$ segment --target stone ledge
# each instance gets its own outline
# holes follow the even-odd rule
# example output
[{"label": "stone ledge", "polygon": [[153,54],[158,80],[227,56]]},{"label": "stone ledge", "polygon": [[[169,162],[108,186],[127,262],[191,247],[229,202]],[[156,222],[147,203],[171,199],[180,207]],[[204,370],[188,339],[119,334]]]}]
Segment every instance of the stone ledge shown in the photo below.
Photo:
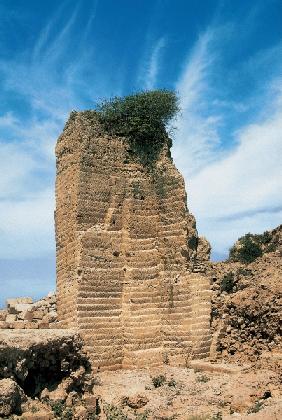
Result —
[{"label": "stone ledge", "polygon": [[237,365],[221,363],[212,363],[208,361],[198,360],[191,360],[189,363],[189,367],[195,370],[195,369],[201,371],[214,372],[232,374],[237,374],[243,372],[248,369],[249,369],[250,365],[239,366]]}]

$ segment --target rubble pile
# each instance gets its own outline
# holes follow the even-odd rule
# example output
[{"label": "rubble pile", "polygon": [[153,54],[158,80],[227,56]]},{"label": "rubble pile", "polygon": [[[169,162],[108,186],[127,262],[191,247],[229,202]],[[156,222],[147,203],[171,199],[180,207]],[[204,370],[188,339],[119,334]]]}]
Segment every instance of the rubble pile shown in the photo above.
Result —
[{"label": "rubble pile", "polygon": [[[225,359],[244,362],[248,360],[257,361],[263,354],[270,353],[274,356],[281,355],[282,347],[281,332],[282,301],[281,282],[282,274],[281,247],[277,245],[275,251],[265,253],[250,264],[228,261],[220,263],[212,263],[210,273],[213,293],[212,302],[212,323],[213,341],[211,352],[213,357],[221,356]],[[281,234],[281,229],[274,229],[273,234],[276,245],[282,242],[277,234]],[[273,232],[268,232],[270,236]]]},{"label": "rubble pile", "polygon": [[30,418],[27,413],[41,412],[42,418],[52,419],[59,409],[62,416],[74,404],[87,410],[92,410],[96,402],[92,393],[93,383],[90,364],[87,357],[82,348],[83,342],[76,332],[71,330],[57,330],[1,330],[0,335],[0,418],[15,414],[19,415],[24,413],[24,418]]},{"label": "rubble pile", "polygon": [[49,293],[49,295],[35,302],[29,297],[16,298],[7,300],[7,305],[6,309],[0,311],[0,329],[40,329],[57,328],[57,321],[56,298],[55,293]]}]

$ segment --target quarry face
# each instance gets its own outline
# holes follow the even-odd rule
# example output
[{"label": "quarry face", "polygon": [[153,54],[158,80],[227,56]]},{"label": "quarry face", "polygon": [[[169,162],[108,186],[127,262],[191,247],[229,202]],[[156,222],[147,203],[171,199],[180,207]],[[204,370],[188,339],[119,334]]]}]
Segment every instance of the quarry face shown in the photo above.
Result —
[{"label": "quarry face", "polygon": [[94,113],[80,112],[72,115],[57,143],[56,215],[57,269],[57,302],[60,327],[77,329],[84,339],[94,367],[103,370],[151,366],[157,366],[164,363],[186,365],[188,359],[205,357],[209,354],[210,338],[210,291],[209,280],[196,270],[207,257],[203,249],[197,258],[198,237],[194,218],[187,209],[184,180],[173,164],[169,149],[170,139],[166,140],[156,159],[146,164],[135,154],[126,139],[107,135],[103,133]]}]

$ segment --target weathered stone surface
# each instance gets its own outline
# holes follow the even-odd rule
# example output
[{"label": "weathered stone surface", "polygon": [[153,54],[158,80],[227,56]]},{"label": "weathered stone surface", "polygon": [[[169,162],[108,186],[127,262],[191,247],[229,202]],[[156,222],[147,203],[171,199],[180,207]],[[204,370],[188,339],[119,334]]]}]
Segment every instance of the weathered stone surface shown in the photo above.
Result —
[{"label": "weathered stone surface", "polygon": [[56,297],[54,293],[49,293],[47,297],[41,299],[33,303],[31,298],[25,298],[7,299],[7,310],[0,311],[0,329],[10,328],[11,329],[22,329],[29,328],[33,329],[42,328],[57,328]]},{"label": "weathered stone surface", "polygon": [[20,298],[7,299],[6,303],[8,308],[9,308],[18,304],[31,304],[33,301],[31,297],[18,297]]},{"label": "weathered stone surface", "polygon": [[7,323],[11,323],[17,321],[17,317],[16,314],[8,314],[6,317],[6,321]]},{"label": "weathered stone surface", "polygon": [[211,248],[211,246],[208,240],[204,237],[199,237],[198,239],[197,254],[197,258],[201,261],[205,262],[210,260]]},{"label": "weathered stone surface", "polygon": [[136,395],[132,397],[125,397],[122,402],[131,408],[135,409],[139,409],[145,406],[148,402],[149,401],[147,397],[143,395]]},{"label": "weathered stone surface", "polygon": [[54,385],[61,382],[65,377],[71,377],[70,382],[79,388],[83,382],[82,378],[90,368],[88,360],[82,350],[82,342],[74,330],[28,330],[0,330],[0,378],[12,378],[21,386],[28,396],[38,396],[43,389]]},{"label": "weathered stone surface", "polygon": [[[211,351],[213,358],[220,357],[230,360],[243,362],[247,361],[258,362],[262,354],[266,352],[273,356],[276,352],[282,354],[281,316],[282,312],[282,290],[281,286],[282,270],[282,260],[280,255],[282,239],[282,228],[280,226],[272,231],[266,232],[272,251],[265,247],[262,256],[249,264],[229,261],[211,264],[210,273],[213,285],[212,310],[212,321],[213,337]],[[282,368],[282,359],[277,361],[277,370]],[[260,363],[267,365],[266,360]]]},{"label": "weathered stone surface", "polygon": [[4,416],[8,416],[12,414],[21,414],[21,405],[26,399],[23,391],[16,382],[11,379],[7,378],[8,379],[0,379],[0,417]]},{"label": "weathered stone surface", "polygon": [[0,310],[0,322],[3,321],[5,321],[6,320],[7,312],[6,310]]},{"label": "weathered stone surface", "polygon": [[19,303],[21,304],[17,304],[14,306],[16,313],[18,313],[25,312],[32,309],[32,304],[26,303]]},{"label": "weathered stone surface", "polygon": [[197,255],[197,234],[194,217],[187,210],[184,180],[173,164],[169,150],[169,138],[155,161],[145,167],[125,139],[103,135],[93,113],[73,113],[58,141],[56,149],[57,163],[56,197],[57,285],[58,315],[62,327],[76,327],[84,337],[94,365],[101,369],[114,369],[158,365],[163,362],[185,364],[187,357],[206,357],[209,351],[209,329],[210,295],[208,279],[200,274],[191,274]]}]

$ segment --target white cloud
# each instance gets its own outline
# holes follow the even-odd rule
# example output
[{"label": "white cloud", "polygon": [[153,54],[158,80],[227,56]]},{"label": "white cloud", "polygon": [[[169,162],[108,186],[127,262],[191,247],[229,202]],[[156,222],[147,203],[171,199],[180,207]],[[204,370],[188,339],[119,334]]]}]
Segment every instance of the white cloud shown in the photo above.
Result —
[{"label": "white cloud", "polygon": [[[188,193],[188,207],[196,217],[199,233],[206,236],[212,243],[214,254],[226,255],[228,249],[238,237],[248,232],[261,232],[274,227],[281,223],[282,205],[282,167],[281,163],[282,149],[282,88],[281,77],[266,80],[263,68],[263,89],[250,94],[251,99],[238,103],[230,98],[224,99],[212,84],[212,76],[217,70],[217,56],[220,52],[219,44],[216,39],[221,32],[210,29],[200,37],[189,57],[183,72],[177,84],[182,112],[177,124],[177,129],[173,155],[177,166],[185,177]],[[255,109],[257,113],[252,115],[252,123],[242,120],[240,129],[235,132],[230,131],[228,139],[222,137],[221,126],[226,123],[226,111],[231,111],[238,114]],[[257,64],[255,78],[260,71],[261,55],[256,59],[251,60],[253,68]],[[268,51],[266,55],[270,62],[273,54],[277,55],[279,46]],[[226,148],[225,141],[231,141],[232,147]],[[263,67],[267,63],[263,59]],[[272,74],[277,74],[277,68]]]},{"label": "white cloud", "polygon": [[176,91],[179,93],[180,101],[181,114],[176,123],[176,135],[175,144],[173,150],[173,155],[184,176],[189,178],[194,172],[199,170],[217,157],[218,153],[217,147],[220,142],[220,137],[218,133],[218,128],[220,127],[222,116],[211,112],[208,108],[207,98],[210,92],[209,78],[211,74],[212,68],[215,58],[215,54],[210,52],[212,44],[214,44],[215,32],[210,29],[201,35],[188,58],[186,65],[180,78],[176,86]]},{"label": "white cloud", "polygon": [[[33,48],[15,55],[13,60],[0,60],[1,81],[4,95],[10,96],[13,92],[27,104],[27,116],[23,117],[20,112],[16,114],[8,112],[0,117],[0,161],[1,167],[0,192],[0,258],[20,258],[37,257],[53,251],[55,246],[53,229],[55,156],[54,149],[56,139],[61,131],[68,114],[72,109],[81,105],[81,97],[87,98],[91,93],[82,75],[88,66],[94,66],[89,57],[93,51],[88,47],[86,53],[82,42],[87,42],[87,37],[95,19],[97,2],[93,3],[93,8],[89,13],[84,29],[78,33],[73,31],[78,14],[79,5],[67,16],[68,2],[63,2],[57,9],[56,15],[47,24],[38,35],[37,41]],[[76,54],[69,54],[70,42],[75,43]],[[76,60],[79,53],[80,60]]]},{"label": "white cloud", "polygon": [[190,208],[197,216],[200,228],[212,242],[216,252],[221,253],[227,250],[239,236],[249,231],[254,232],[261,232],[267,229],[272,228],[281,223],[282,203],[281,193],[282,187],[282,167],[281,163],[282,149],[282,108],[273,116],[265,121],[246,126],[237,133],[238,145],[228,156],[210,165],[188,181],[188,188],[190,196]]},{"label": "white cloud", "polygon": [[164,38],[160,38],[157,42],[152,50],[147,69],[145,79],[145,87],[148,91],[154,88],[156,83],[158,73],[160,64],[160,57],[162,49],[165,47],[165,40]]},{"label": "white cloud", "polygon": [[28,152],[19,147],[15,144],[0,144],[0,158],[1,166],[0,189],[0,199],[11,197],[21,194],[22,190],[27,191],[28,189],[27,184],[32,182],[30,175],[37,166],[36,162]]},{"label": "white cloud", "polygon": [[140,85],[142,89],[149,90],[153,90],[156,86],[157,80],[160,68],[161,63],[162,52],[166,46],[166,40],[164,36],[160,38],[153,44],[152,44],[149,36],[146,43],[150,45],[145,48],[145,52],[142,59],[139,71],[137,75],[138,84]]},{"label": "white cloud", "polygon": [[22,259],[30,257],[37,257],[53,251],[54,245],[54,232],[52,227],[54,224],[53,216],[54,206],[54,194],[53,189],[47,189],[37,193],[36,195],[27,195],[23,200],[0,200],[0,254],[1,258],[17,258]]}]

